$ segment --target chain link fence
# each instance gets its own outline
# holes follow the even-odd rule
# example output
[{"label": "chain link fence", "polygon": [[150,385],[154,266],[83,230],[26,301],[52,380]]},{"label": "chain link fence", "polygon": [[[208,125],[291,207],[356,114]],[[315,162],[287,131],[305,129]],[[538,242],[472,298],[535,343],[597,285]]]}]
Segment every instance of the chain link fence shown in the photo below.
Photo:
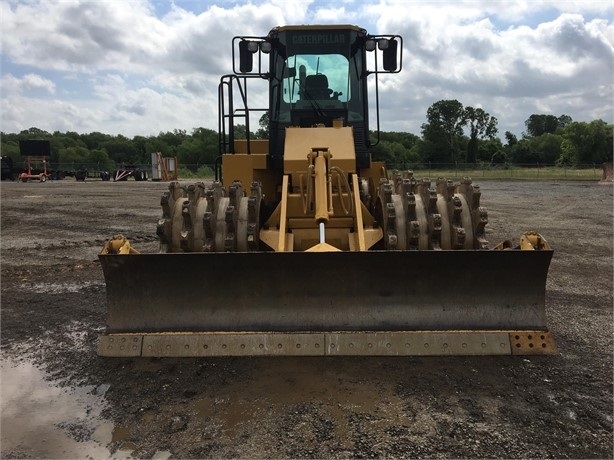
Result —
[{"label": "chain link fence", "polygon": [[404,163],[387,165],[389,172],[396,170],[403,171],[409,170],[413,171],[415,176],[432,178],[444,177],[448,179],[460,179],[464,177],[469,177],[477,179],[506,179],[529,180],[544,180],[548,179],[565,180],[598,180],[602,177],[603,169],[601,164],[590,164],[574,166],[561,166],[550,164],[499,164],[495,165],[489,164],[449,163]]},{"label": "chain link fence", "polygon": [[[589,164],[574,166],[560,166],[549,164],[496,164],[442,163],[400,163],[386,165],[390,174],[396,171],[413,171],[415,177],[435,179],[441,177],[456,180],[465,177],[475,179],[554,180],[578,180],[597,181],[602,178],[603,168],[601,164]],[[61,163],[48,165],[54,175],[53,179],[60,179],[86,173],[88,178],[100,178],[102,173],[109,173],[112,178],[115,170],[124,168],[120,165],[113,170],[106,169],[98,164],[73,164]],[[179,163],[178,168],[179,179],[212,179],[214,175],[214,164],[183,164]],[[152,164],[134,164],[129,167],[149,172],[146,174],[151,177]]]}]

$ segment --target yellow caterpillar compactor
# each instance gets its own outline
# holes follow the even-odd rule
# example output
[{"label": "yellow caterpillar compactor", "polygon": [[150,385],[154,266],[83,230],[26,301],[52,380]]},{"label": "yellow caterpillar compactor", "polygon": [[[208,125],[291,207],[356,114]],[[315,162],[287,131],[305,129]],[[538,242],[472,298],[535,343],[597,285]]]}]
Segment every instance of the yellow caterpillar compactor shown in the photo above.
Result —
[{"label": "yellow caterpillar compactor", "polygon": [[[411,172],[388,174],[383,163],[370,160],[368,81],[371,76],[378,108],[378,75],[401,71],[402,37],[395,35],[371,35],[357,26],[277,26],[265,37],[234,37],[233,42],[233,74],[222,77],[219,86],[219,135],[221,155],[216,166],[216,179],[211,185],[171,183],[161,200],[162,216],[157,225],[161,252],[141,255],[121,235],[109,241],[99,256],[107,286],[107,331],[99,340],[98,354],[105,356],[348,355],[471,355],[555,353],[556,348],[545,322],[545,285],[552,252],[540,234],[527,232],[515,248],[508,241],[489,251],[485,235],[487,212],[480,204],[480,189],[468,179],[459,182],[415,178]],[[250,139],[250,116],[258,110],[268,115],[269,140]],[[255,97],[265,108],[249,109],[247,84],[268,84],[268,106],[261,92]],[[248,135],[239,136],[237,126],[245,125]]]}]

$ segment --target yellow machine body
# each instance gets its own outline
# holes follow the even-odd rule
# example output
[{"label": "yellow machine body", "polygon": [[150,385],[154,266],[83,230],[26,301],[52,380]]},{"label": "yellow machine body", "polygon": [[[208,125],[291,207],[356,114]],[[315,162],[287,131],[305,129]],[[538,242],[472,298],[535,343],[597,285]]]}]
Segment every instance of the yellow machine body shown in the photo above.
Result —
[{"label": "yellow machine body", "polygon": [[[398,36],[370,36],[355,26],[304,26],[273,29],[267,37],[254,41],[238,37],[242,72],[249,72],[254,49],[271,54],[271,71],[263,76],[271,79],[271,128],[269,140],[234,139],[233,131],[221,130],[222,153],[219,178],[211,184],[171,182],[161,201],[162,215],[157,224],[161,252],[141,255],[120,235],[109,241],[100,255],[107,288],[107,331],[99,340],[98,353],[103,356],[148,356],[375,355],[379,356],[436,355],[546,354],[557,352],[554,341],[546,326],[545,287],[552,251],[545,239],[534,231],[523,234],[517,247],[507,241],[490,250],[484,234],[489,215],[480,203],[481,191],[469,178],[459,181],[416,179],[411,171],[389,174],[384,163],[372,161],[368,152],[364,74],[352,74],[352,66],[344,92],[315,86],[326,81],[317,69],[311,75],[299,59],[314,46],[322,46],[324,58],[344,51],[349,43],[361,44],[363,56],[347,55],[348,59],[362,59],[384,39],[383,50],[396,50]],[[388,72],[401,68],[390,54],[383,55]],[[299,58],[289,57],[295,44]],[[278,70],[278,79],[269,76]]]}]

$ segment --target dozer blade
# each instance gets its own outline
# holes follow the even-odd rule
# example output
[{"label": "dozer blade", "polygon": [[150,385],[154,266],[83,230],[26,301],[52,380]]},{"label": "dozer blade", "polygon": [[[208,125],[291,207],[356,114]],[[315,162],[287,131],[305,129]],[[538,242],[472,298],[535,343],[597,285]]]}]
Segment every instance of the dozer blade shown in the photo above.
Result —
[{"label": "dozer blade", "polygon": [[342,354],[383,355],[552,353],[556,349],[545,323],[545,284],[552,251],[407,251],[255,253],[197,253],[121,255],[100,255],[107,288],[107,333],[99,342],[99,354],[106,356],[167,356],[297,354],[301,355]]}]

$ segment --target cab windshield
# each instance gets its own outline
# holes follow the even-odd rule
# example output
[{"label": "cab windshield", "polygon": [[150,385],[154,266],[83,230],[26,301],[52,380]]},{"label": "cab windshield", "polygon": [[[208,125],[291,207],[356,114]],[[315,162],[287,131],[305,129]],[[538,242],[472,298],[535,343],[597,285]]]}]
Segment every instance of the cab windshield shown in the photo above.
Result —
[{"label": "cab windshield", "polygon": [[349,124],[365,121],[366,95],[362,47],[357,45],[358,33],[353,30],[289,30],[279,32],[272,56],[271,111],[271,121],[286,125],[309,126],[318,123],[331,124],[333,119],[342,118]]},{"label": "cab windshield", "polygon": [[283,100],[287,103],[295,103],[303,99],[318,100],[334,100],[346,103],[351,98],[349,80],[349,63],[347,58],[341,54],[319,55],[302,54],[293,56],[285,61],[286,68],[296,69],[297,75],[287,76],[283,79]]}]

